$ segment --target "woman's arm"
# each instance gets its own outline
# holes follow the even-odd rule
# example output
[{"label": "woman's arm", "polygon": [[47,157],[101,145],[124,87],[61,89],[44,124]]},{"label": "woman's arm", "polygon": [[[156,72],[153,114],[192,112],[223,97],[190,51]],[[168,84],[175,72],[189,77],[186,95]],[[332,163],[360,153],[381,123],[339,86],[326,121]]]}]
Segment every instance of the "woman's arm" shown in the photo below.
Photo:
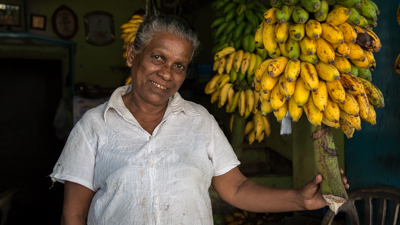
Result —
[{"label": "woman's arm", "polygon": [[[212,183],[214,188],[223,200],[236,207],[247,211],[256,212],[283,212],[307,210],[312,210],[321,208],[327,205],[321,194],[319,187],[319,184],[322,180],[322,176],[318,175],[311,181],[298,190],[294,189],[276,189],[260,185],[246,178],[237,167],[227,173],[213,178]],[[348,188],[347,180],[344,176],[342,179],[346,188]]]},{"label": "woman's arm", "polygon": [[87,221],[87,216],[90,204],[95,192],[79,184],[67,181],[65,181],[64,188],[64,199],[62,217],[61,221],[61,225],[85,225]]}]

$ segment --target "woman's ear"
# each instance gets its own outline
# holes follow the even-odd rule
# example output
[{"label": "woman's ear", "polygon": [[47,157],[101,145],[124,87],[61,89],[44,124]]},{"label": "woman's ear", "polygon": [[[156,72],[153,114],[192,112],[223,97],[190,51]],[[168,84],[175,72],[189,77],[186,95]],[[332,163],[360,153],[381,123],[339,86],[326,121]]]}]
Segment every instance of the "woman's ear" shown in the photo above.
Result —
[{"label": "woman's ear", "polygon": [[132,66],[133,59],[134,57],[133,44],[129,44],[126,49],[127,52],[126,65],[130,67]]}]

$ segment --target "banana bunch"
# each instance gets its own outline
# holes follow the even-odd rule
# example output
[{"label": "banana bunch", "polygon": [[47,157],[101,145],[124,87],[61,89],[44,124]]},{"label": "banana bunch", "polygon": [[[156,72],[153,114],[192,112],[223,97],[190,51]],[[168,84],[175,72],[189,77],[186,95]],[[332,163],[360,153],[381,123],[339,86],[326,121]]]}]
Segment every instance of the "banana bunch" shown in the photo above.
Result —
[{"label": "banana bunch", "polygon": [[[246,52],[254,53],[256,49],[256,45],[253,39],[259,24],[263,21],[263,13],[266,11],[267,7],[262,4],[257,0],[217,0],[211,5],[215,12],[215,20],[211,23],[212,35],[214,42],[214,46],[212,52],[213,56],[217,52],[228,46],[233,47],[236,49],[242,49]],[[263,52],[261,49],[257,53],[263,56]]]},{"label": "banana bunch", "polygon": [[[341,128],[348,138],[352,137],[354,132],[361,129],[361,119],[373,125],[377,123],[375,108],[384,107],[384,98],[382,92],[372,82],[372,71],[377,67],[373,52],[378,52],[382,46],[379,37],[373,32],[372,27],[368,22],[370,20],[376,22],[379,11],[374,3],[369,0],[336,0],[334,4],[330,6],[326,0],[270,0],[271,8],[264,13],[264,20],[261,25],[263,45],[270,57],[262,62],[257,69],[253,80],[256,93],[260,94],[260,111],[263,116],[272,112],[279,123],[288,111],[294,122],[298,121],[304,112],[310,123],[316,126],[323,124],[336,128]],[[365,26],[361,21],[363,16],[367,22]]]},{"label": "banana bunch", "polygon": [[[121,34],[121,39],[125,40],[124,41],[123,48],[125,51],[127,46],[135,40],[136,34],[137,31],[140,25],[143,21],[143,17],[142,15],[134,14],[128,22],[120,26],[122,35]],[[123,54],[123,55],[124,60],[127,56],[126,50]]]}]

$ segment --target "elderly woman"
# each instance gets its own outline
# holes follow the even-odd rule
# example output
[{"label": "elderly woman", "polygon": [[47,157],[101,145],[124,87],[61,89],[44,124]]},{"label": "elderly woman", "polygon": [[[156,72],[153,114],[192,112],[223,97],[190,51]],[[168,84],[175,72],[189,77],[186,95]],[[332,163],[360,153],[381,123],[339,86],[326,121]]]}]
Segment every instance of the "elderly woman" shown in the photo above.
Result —
[{"label": "elderly woman", "polygon": [[127,64],[131,67],[132,85],[126,85],[115,90],[108,102],[88,111],[72,130],[64,149],[51,175],[52,179],[65,183],[65,189],[62,224],[91,224],[95,225],[128,224],[213,224],[211,204],[208,191],[211,184],[225,201],[241,209],[257,212],[271,212],[292,211],[323,208],[326,204],[319,191],[320,175],[300,189],[274,189],[259,185],[247,179],[238,169],[239,162],[229,143],[212,115],[202,106],[182,99],[178,91],[185,79],[187,68],[199,44],[196,34],[180,21],[166,16],[158,15],[146,19],[139,29],[135,41],[127,50]]}]

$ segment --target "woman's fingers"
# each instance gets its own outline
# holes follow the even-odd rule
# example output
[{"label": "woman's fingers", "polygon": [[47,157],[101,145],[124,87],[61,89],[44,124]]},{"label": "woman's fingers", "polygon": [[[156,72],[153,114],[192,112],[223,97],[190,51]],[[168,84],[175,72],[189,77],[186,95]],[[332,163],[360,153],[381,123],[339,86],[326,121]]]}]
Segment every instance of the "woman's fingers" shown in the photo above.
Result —
[{"label": "woman's fingers", "polygon": [[346,189],[349,189],[349,184],[347,184],[347,177],[343,175],[344,173],[343,169],[341,168],[339,168],[340,172],[342,176],[342,181]]}]

